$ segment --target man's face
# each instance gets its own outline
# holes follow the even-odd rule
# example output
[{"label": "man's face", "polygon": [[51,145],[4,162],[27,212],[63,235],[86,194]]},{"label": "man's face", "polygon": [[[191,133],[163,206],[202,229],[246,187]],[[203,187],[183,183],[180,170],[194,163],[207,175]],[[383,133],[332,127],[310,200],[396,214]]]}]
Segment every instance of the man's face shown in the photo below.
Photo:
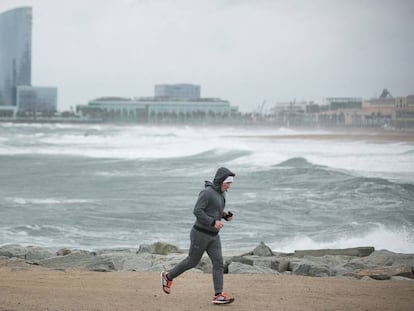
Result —
[{"label": "man's face", "polygon": [[221,192],[225,192],[230,188],[231,184],[232,183],[222,183],[221,188]]}]

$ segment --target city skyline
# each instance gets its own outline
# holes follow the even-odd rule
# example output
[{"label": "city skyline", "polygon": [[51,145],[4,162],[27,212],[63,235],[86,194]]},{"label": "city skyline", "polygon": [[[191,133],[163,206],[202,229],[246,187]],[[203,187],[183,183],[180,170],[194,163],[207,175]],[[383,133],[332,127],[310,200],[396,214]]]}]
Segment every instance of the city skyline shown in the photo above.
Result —
[{"label": "city skyline", "polygon": [[265,100],[270,104],[295,100],[312,100],[318,102],[327,97],[346,96],[367,98],[378,97],[385,87],[395,96],[406,96],[414,93],[412,79],[414,64],[411,54],[414,47],[413,22],[414,5],[413,1],[315,1],[254,1],[231,0],[201,1],[196,4],[188,0],[170,1],[121,0],[60,2],[45,0],[3,0],[0,5],[0,13],[23,5],[33,7],[33,43],[32,80],[41,85],[56,85],[59,90],[58,110],[66,110],[101,96],[118,96],[129,97],[150,95],[155,84],[189,83],[200,85],[203,97],[218,97],[229,101],[243,111],[252,111]]}]

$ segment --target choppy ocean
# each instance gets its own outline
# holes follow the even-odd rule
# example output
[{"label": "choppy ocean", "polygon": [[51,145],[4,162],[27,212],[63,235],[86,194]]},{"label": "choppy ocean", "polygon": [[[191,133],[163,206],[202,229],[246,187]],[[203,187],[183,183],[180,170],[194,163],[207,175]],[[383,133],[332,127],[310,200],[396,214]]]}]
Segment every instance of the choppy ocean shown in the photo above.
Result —
[{"label": "choppy ocean", "polygon": [[[224,250],[252,250],[262,240],[275,251],[288,252],[298,249],[337,248],[367,246],[405,253],[414,253],[414,143],[396,142],[299,138],[295,136],[312,132],[273,128],[165,126],[68,125],[64,124],[20,124],[0,123],[0,245],[13,244],[89,249],[133,247],[158,241],[170,242],[184,249],[189,247],[189,232],[194,220],[192,212],[195,201],[206,180],[212,180],[217,167],[226,166],[236,173],[235,181],[227,194],[227,209],[234,213],[234,221],[226,224],[221,234]],[[282,139],[269,138],[272,134],[286,136]]]}]

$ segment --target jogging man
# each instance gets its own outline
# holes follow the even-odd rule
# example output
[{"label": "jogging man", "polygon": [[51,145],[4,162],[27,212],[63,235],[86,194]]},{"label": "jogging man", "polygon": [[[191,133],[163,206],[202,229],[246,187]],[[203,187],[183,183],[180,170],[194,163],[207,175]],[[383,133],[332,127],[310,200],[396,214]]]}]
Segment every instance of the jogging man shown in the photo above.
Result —
[{"label": "jogging man", "polygon": [[170,294],[172,285],[174,279],[186,271],[196,266],[200,261],[206,251],[213,265],[213,282],[215,293],[212,303],[217,304],[225,304],[233,302],[234,298],[229,297],[223,290],[223,276],[224,270],[223,263],[222,250],[219,232],[223,227],[222,219],[228,221],[232,221],[232,212],[224,212],[225,204],[225,193],[230,187],[235,174],[227,168],[221,167],[216,172],[213,182],[205,181],[205,188],[201,191],[199,195],[193,211],[196,220],[190,234],[191,241],[188,256],[171,270],[161,272],[161,281],[163,290],[166,294]]}]

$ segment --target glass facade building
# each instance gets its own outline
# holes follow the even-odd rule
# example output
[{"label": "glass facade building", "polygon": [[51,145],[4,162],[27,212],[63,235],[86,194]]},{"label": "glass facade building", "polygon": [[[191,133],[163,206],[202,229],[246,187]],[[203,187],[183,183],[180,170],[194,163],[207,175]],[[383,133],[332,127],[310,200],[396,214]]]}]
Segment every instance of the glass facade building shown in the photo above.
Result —
[{"label": "glass facade building", "polygon": [[0,13],[0,106],[16,106],[17,85],[31,85],[31,57],[32,35],[32,11],[31,7],[21,7]]},{"label": "glass facade building", "polygon": [[151,98],[137,98],[133,99],[117,98],[101,98],[90,101],[87,105],[80,105],[76,106],[76,111],[80,114],[82,118],[92,120],[100,120],[110,122],[114,121],[121,122],[152,123],[159,123],[171,122],[175,123],[190,122],[217,121],[234,118],[238,111],[237,107],[232,107],[228,101],[216,98],[183,99],[150,97]]},{"label": "glass facade building", "polygon": [[57,88],[53,87],[38,87],[32,86],[31,75],[32,45],[32,7],[20,7],[0,13],[0,117],[11,118],[41,115],[51,116],[57,111]]},{"label": "glass facade building", "polygon": [[53,115],[56,111],[57,105],[57,88],[51,87],[44,87],[22,86],[17,86],[17,90],[16,101],[18,109],[18,116],[36,115],[38,113],[49,115]]}]

